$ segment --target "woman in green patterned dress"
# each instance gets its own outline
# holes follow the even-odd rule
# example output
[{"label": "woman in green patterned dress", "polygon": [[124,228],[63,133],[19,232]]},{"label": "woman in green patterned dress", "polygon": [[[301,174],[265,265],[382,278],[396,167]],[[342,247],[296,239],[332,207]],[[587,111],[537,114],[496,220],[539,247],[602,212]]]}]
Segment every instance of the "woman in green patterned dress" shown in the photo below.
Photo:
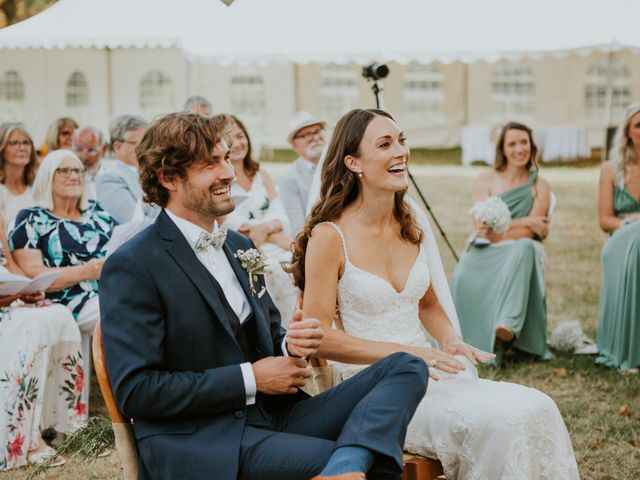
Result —
[{"label": "woman in green patterned dress", "polygon": [[602,251],[602,276],[598,333],[597,341],[599,352],[596,362],[619,369],[622,373],[638,373],[640,364],[640,103],[635,103],[628,108],[624,119],[618,130],[612,151],[611,160],[605,163],[601,170],[599,189],[599,219],[602,230],[610,235]]},{"label": "woman in green patterned dress", "polygon": [[453,274],[451,288],[465,341],[482,350],[503,353],[505,344],[540,358],[550,357],[546,342],[546,302],[544,281],[542,240],[549,234],[547,213],[550,205],[550,184],[538,175],[538,152],[529,127],[512,121],[502,129],[496,148],[496,158],[493,168],[480,174],[475,181],[472,197],[473,204],[498,195],[507,205],[513,219],[507,233],[497,234],[480,221],[474,219],[475,235],[489,240],[489,246],[477,246],[473,243],[462,257]]}]

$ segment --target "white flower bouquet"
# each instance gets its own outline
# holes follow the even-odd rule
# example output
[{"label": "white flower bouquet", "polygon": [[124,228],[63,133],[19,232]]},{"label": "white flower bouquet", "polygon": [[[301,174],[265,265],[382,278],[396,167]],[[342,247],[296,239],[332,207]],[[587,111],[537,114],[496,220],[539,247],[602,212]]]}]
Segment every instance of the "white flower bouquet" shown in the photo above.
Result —
[{"label": "white flower bouquet", "polygon": [[[504,201],[498,196],[492,196],[483,201],[477,203],[471,208],[470,213],[476,219],[481,221],[497,234],[501,234],[507,232],[510,226],[512,218],[508,207]],[[476,236],[473,241],[476,246],[485,246],[490,244],[489,240],[481,237]]]}]

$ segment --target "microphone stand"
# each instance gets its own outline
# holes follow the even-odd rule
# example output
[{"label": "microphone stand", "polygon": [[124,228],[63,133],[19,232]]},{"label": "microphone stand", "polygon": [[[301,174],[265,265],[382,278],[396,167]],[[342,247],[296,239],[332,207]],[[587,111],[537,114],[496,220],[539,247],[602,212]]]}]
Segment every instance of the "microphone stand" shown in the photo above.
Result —
[{"label": "microphone stand", "polygon": [[[459,262],[459,258],[455,251],[446,234],[442,228],[416,181],[411,173],[407,168],[408,175],[416,192],[417,192],[427,211],[431,217],[438,230],[451,252],[456,262]],[[373,83],[371,87],[375,97],[377,110],[381,108],[381,102],[379,96],[382,90],[379,86],[377,80],[373,80]]]}]

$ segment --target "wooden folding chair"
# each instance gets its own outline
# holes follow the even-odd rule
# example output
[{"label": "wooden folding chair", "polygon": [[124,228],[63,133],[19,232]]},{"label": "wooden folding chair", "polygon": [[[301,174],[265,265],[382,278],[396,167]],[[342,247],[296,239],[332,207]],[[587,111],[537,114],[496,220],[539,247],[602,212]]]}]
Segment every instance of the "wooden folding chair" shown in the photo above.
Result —
[{"label": "wooden folding chair", "polygon": [[119,410],[115,400],[108,374],[102,344],[102,340],[100,322],[98,322],[95,329],[93,339],[93,358],[94,366],[99,384],[112,424],[115,436],[116,448],[118,452],[123,470],[123,480],[137,480],[138,464],[138,452],[132,424],[129,419],[125,418]]}]

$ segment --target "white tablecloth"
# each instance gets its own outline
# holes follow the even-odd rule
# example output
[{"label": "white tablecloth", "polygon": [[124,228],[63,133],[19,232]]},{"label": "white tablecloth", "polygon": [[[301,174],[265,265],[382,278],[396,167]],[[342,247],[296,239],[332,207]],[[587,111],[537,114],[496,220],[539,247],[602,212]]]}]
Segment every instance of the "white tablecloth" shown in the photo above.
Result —
[{"label": "white tablecloth", "polygon": [[491,131],[489,127],[483,126],[468,126],[463,128],[461,137],[462,157],[462,164],[466,166],[471,164],[474,161],[483,161],[492,166],[495,156],[495,147],[491,140]]},{"label": "white tablecloth", "polygon": [[590,157],[590,150],[588,145],[587,132],[587,128],[559,126],[561,127],[548,127],[534,130],[534,138],[540,149],[541,149],[543,162],[551,162],[566,159],[573,159]]}]

